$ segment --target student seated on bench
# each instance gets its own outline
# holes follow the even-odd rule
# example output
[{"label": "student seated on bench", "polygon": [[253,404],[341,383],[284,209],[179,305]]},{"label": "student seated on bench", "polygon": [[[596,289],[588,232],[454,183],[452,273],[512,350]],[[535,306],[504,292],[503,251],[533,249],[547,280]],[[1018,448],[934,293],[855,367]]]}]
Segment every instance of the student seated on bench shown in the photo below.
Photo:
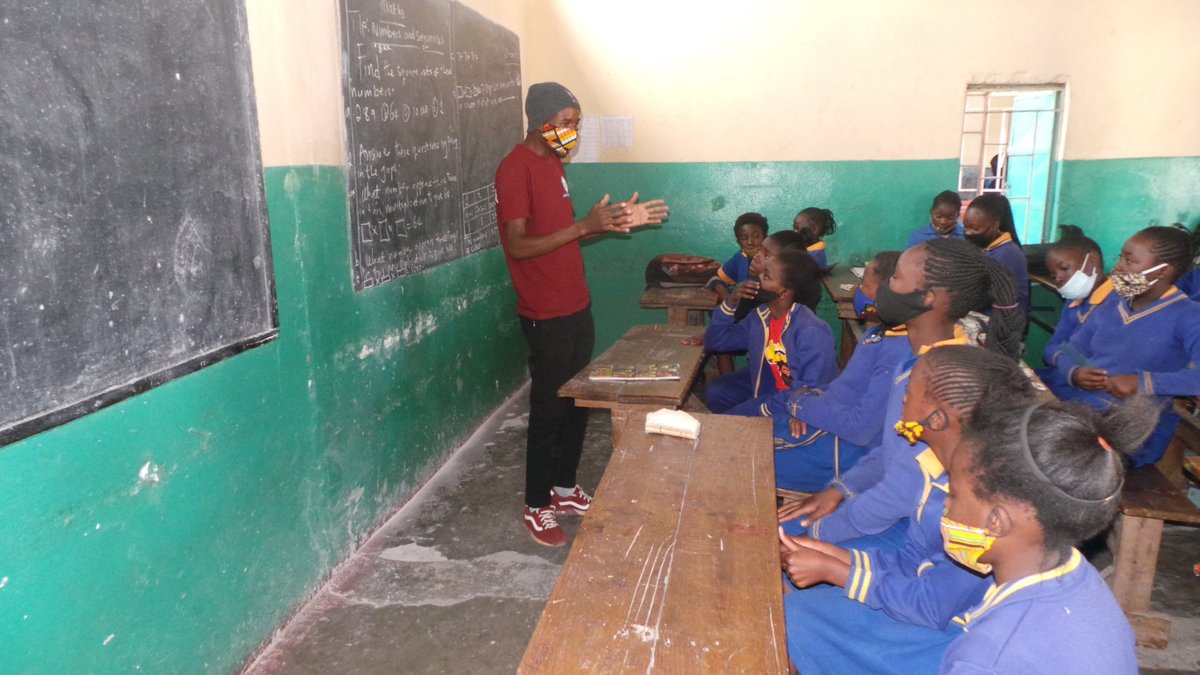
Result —
[{"label": "student seated on bench", "polygon": [[1012,277],[1017,288],[1020,308],[1027,312],[1029,308],[1029,284],[1027,262],[1016,233],[1011,206],[1007,198],[999,193],[985,193],[972,201],[963,217],[965,239],[982,249],[987,256],[1001,264]]},{"label": "student seated on bench", "polygon": [[964,225],[959,219],[962,203],[961,199],[957,192],[946,190],[935,196],[929,212],[930,220],[929,224],[910,233],[906,243],[906,248],[937,238],[943,238],[964,239]]},{"label": "student seated on bench", "polygon": [[946,552],[962,564],[994,580],[982,603],[962,616],[962,635],[945,651],[941,673],[1087,673],[1136,674],[1138,670],[1131,627],[1099,572],[1072,546],[1106,528],[1116,513],[1124,475],[1123,453],[1139,448],[1155,414],[1154,406],[1144,399],[1114,407],[1102,414],[1076,404],[1060,402],[1039,403],[1029,407],[994,408],[981,414],[952,463],[951,493],[943,525]]},{"label": "student seated on bench", "polygon": [[[892,278],[877,291],[878,313],[885,325],[905,324],[912,353],[916,356],[946,344],[966,344],[969,336],[959,323],[974,309],[984,304],[996,306],[987,327],[986,348],[1017,360],[1026,318],[1016,305],[1016,292],[1007,271],[967,242],[937,238],[903,252]],[[881,443],[856,465],[822,491],[780,512],[781,521],[803,518],[799,523],[786,523],[785,528],[794,533],[809,527],[812,537],[836,542],[886,531],[911,512],[909,503],[893,495],[921,492],[920,473],[886,470],[899,457],[911,457],[908,446],[893,434],[884,434]],[[898,419],[915,358],[905,358],[888,377],[889,391],[885,416],[890,422]],[[915,474],[916,483],[907,480]]]},{"label": "student seated on bench", "polygon": [[[885,425],[885,408],[891,386],[891,376],[896,366],[912,354],[905,327],[889,328],[876,324],[866,331],[842,373],[826,387],[793,389],[788,402],[788,414],[774,417],[775,472],[777,485],[782,488],[806,492],[818,491],[852,467],[865,452],[880,441]],[[855,292],[855,308],[861,318],[878,318],[874,308],[877,289],[893,275],[900,252],[883,252],[875,256],[866,266],[862,282]]]},{"label": "student seated on bench", "polygon": [[1075,226],[1065,225],[1060,228],[1064,234],[1046,253],[1045,261],[1051,277],[1065,303],[1056,329],[1044,348],[1043,357],[1049,364],[1049,357],[1082,326],[1096,309],[1112,292],[1112,285],[1105,274],[1102,253],[1098,244],[1084,235],[1082,230]]},{"label": "student seated on bench", "polygon": [[[759,282],[749,281],[738,284],[714,311],[712,322],[705,333],[704,342],[707,349],[716,352],[747,351],[749,367],[718,378],[708,386],[707,401],[711,412],[749,416],[785,415],[788,392],[803,386],[818,387],[827,384],[837,374],[832,329],[813,313],[822,293],[817,265],[806,253],[796,250],[782,250],[766,262]],[[734,321],[737,303],[758,296],[760,289],[775,297],[740,321]]]},{"label": "student seated on bench", "polygon": [[[947,469],[955,459],[966,425],[984,408],[997,400],[1034,402],[1035,394],[1031,383],[1013,358],[971,346],[945,346],[928,351],[914,366],[898,430],[906,435],[915,453],[896,451],[892,456],[906,455],[903,462],[893,462],[888,470],[910,474],[908,494],[895,494],[893,500],[907,503],[909,512],[898,551],[886,537],[865,537],[837,546],[781,533],[783,569],[795,585],[803,588],[823,582],[832,584],[789,593],[785,598],[789,653],[801,672],[932,672],[937,668],[942,650],[960,633],[951,620],[980,602],[989,583],[984,578],[956,564],[944,552],[940,522],[948,488]],[[864,653],[859,642],[845,638],[855,634],[871,636],[871,649]]]},{"label": "student seated on bench", "polygon": [[1165,410],[1144,446],[1131,457],[1135,465],[1152,464],[1162,457],[1180,419],[1170,408],[1170,396],[1200,396],[1200,370],[1192,365],[1200,362],[1200,305],[1192,301],[1172,284],[1192,266],[1192,249],[1189,234],[1172,227],[1156,226],[1141,230],[1126,242],[1110,277],[1116,293],[1103,302],[1073,336],[1047,356],[1053,367],[1040,372],[1046,384],[1060,399],[1081,401],[1101,410],[1138,393],[1158,396]]}]

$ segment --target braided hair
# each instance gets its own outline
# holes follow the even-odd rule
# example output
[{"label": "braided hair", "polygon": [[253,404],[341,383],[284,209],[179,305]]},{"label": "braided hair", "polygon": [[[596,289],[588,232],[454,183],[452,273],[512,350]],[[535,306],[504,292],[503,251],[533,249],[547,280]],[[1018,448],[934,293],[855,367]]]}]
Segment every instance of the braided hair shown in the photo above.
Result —
[{"label": "braided hair", "polygon": [[971,201],[968,210],[975,209],[998,222],[1000,231],[1010,234],[1014,243],[1021,246],[1015,227],[1015,222],[1010,202],[1005,196],[999,193],[989,192],[983,194]]},{"label": "braided hair", "polygon": [[970,470],[976,481],[976,495],[992,502],[995,497],[1027,504],[1035,510],[1047,550],[1062,550],[1097,533],[1111,521],[1116,512],[1125,469],[1124,455],[1137,449],[1154,427],[1160,408],[1151,398],[1135,397],[1102,412],[1078,402],[1044,401],[1030,405],[1026,403],[989,405],[979,410],[963,436],[973,449]]},{"label": "braided hair", "polygon": [[947,288],[951,296],[949,312],[952,319],[961,319],[974,309],[991,306],[991,316],[988,326],[987,348],[1015,359],[1019,357],[1027,318],[1020,306],[1016,286],[1010,274],[998,263],[985,255],[975,246],[962,240],[938,238],[921,244],[927,253],[924,271],[927,288]]},{"label": "braided hair", "polygon": [[820,237],[828,236],[834,233],[837,225],[832,213],[829,209],[814,207],[807,207],[800,211],[797,216],[802,215],[811,220],[815,225],[821,229]]},{"label": "braided hair", "polygon": [[1150,241],[1150,249],[1159,263],[1167,263],[1172,267],[1173,273],[1172,282],[1190,270],[1192,266],[1194,255],[1192,237],[1184,229],[1166,226],[1152,226],[1139,231],[1135,236],[1144,237]]},{"label": "braided hair", "polygon": [[733,229],[736,238],[738,233],[738,229],[745,224],[753,225],[759,228],[765,237],[767,235],[769,226],[766,218],[762,215],[756,212],[746,212],[737,217]]},{"label": "braided hair", "polygon": [[969,345],[947,345],[929,350],[920,360],[928,370],[929,391],[936,401],[953,409],[958,416],[969,422],[982,401],[1023,401],[1030,404],[1038,394],[1030,380],[1013,359]]},{"label": "braided hair", "polygon": [[821,299],[822,291],[820,280],[821,270],[811,256],[802,249],[796,248],[781,248],[774,258],[778,262],[782,277],[779,281],[783,288],[793,291],[795,302],[802,304],[815,311]]}]

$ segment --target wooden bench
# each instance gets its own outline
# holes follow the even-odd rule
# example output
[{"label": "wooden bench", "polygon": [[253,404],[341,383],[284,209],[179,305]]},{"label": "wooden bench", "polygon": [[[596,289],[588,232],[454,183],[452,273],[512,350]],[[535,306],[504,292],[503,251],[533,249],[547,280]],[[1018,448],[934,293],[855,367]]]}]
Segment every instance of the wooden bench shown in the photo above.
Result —
[{"label": "wooden bench", "polygon": [[[685,338],[698,338],[703,336],[704,326],[639,325],[632,328],[606,351],[559,389],[559,396],[574,398],[576,406],[609,409],[612,414],[614,447],[625,418],[633,411],[683,407],[700,372],[704,358],[703,346],[682,344]],[[632,365],[646,363],[678,363],[680,367],[680,380],[633,382],[592,381],[588,377],[596,364]]]},{"label": "wooden bench", "polygon": [[698,442],[644,433],[645,412],[637,412],[624,421],[619,441],[517,672],[526,674],[658,672],[671,673],[786,673],[788,669],[776,518],[771,424],[768,419],[696,414],[702,425]]},{"label": "wooden bench", "polygon": [[667,309],[667,324],[675,326],[689,325],[689,314],[700,313],[699,319],[691,325],[704,325],[703,313],[712,311],[718,302],[717,295],[714,291],[701,287],[686,287],[664,288],[653,287],[646,290],[640,300],[640,307],[650,309]]},{"label": "wooden bench", "polygon": [[1187,497],[1183,467],[1197,458],[1185,456],[1188,450],[1200,449],[1200,422],[1177,402],[1175,408],[1182,418],[1175,435],[1163,458],[1155,465],[1132,470],[1127,476],[1119,506],[1119,516],[1107,540],[1114,559],[1110,584],[1114,594],[1133,626],[1138,644],[1143,647],[1162,648],[1167,647],[1170,628],[1170,617],[1149,613],[1164,521],[1200,525],[1200,511]]}]

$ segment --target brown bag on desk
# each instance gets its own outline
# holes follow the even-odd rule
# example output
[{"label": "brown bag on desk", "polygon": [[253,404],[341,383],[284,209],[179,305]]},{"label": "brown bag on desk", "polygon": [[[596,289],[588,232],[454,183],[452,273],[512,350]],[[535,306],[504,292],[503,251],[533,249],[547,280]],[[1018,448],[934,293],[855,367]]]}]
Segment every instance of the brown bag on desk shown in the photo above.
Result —
[{"label": "brown bag on desk", "polygon": [[665,254],[654,257],[648,264],[645,272],[646,288],[659,287],[663,288],[680,287],[702,287],[716,274],[721,265],[711,258],[680,254]]}]

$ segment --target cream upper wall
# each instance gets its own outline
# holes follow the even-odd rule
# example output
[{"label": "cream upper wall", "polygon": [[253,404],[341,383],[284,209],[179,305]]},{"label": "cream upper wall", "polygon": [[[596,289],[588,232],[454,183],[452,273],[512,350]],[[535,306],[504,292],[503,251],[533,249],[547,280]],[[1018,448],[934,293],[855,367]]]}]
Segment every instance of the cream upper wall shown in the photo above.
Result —
[{"label": "cream upper wall", "polygon": [[708,0],[535,0],[527,32],[526,84],[553,78],[570,86],[583,101],[585,115],[634,115],[635,147],[604,150],[605,161],[865,160],[950,158],[958,155],[964,93],[968,84],[1066,83],[1068,104],[1064,155],[1067,159],[1200,155],[1200,126],[1193,121],[1200,106],[1200,40],[1200,3],[1192,0],[1011,0],[1005,3],[965,3],[940,0],[845,0],[835,3],[806,0],[762,0],[733,3]]},{"label": "cream upper wall", "polygon": [[[465,4],[519,34],[525,84],[554,79],[570,86],[585,104],[585,115],[634,115],[634,148],[604,150],[605,161],[760,161],[925,159],[957,157],[964,92],[968,84],[1065,83],[1068,89],[1064,156],[1068,159],[1200,155],[1200,126],[1193,121],[1200,106],[1200,40],[1200,2],[1189,0],[1014,0],[995,6],[939,0],[844,0],[838,4],[804,0],[747,0],[738,4],[713,0],[468,0]],[[246,0],[264,165],[343,164],[338,3],[334,0]]]},{"label": "cream upper wall", "polygon": [[[246,5],[264,166],[313,165],[343,165],[344,126],[342,114],[340,20],[337,0],[246,0]],[[465,0],[464,4],[518,34],[521,39],[522,61],[527,59],[527,46],[522,30],[526,21],[526,3],[520,0]]]}]

